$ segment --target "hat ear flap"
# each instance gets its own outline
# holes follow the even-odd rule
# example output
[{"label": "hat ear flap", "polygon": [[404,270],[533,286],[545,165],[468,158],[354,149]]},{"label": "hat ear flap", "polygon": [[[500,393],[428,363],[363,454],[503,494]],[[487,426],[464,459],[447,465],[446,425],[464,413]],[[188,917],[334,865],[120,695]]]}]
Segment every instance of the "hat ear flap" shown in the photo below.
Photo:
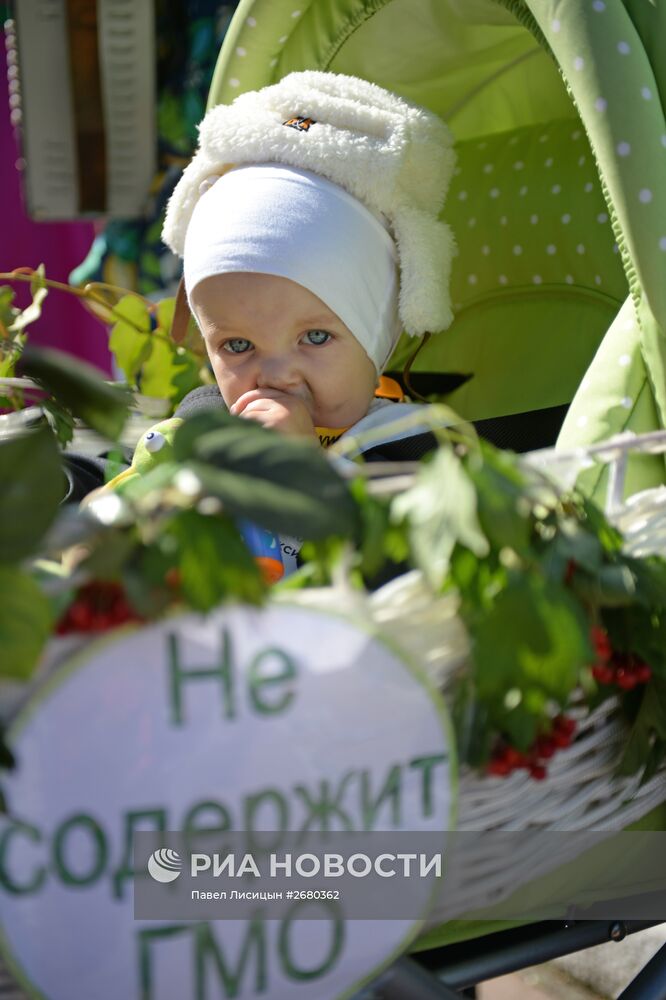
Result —
[{"label": "hat ear flap", "polygon": [[405,330],[409,335],[416,336],[426,331],[434,333],[449,327],[453,320],[449,289],[449,283],[452,259],[456,251],[456,246],[452,231],[448,225],[419,209],[402,207],[393,217],[393,228],[400,259],[400,294],[399,309]]}]

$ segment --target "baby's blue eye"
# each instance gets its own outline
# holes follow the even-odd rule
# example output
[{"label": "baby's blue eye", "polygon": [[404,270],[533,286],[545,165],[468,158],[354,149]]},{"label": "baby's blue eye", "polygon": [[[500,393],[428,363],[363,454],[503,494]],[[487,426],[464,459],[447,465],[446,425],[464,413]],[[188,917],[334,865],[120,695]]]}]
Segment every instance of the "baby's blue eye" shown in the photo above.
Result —
[{"label": "baby's blue eye", "polygon": [[309,343],[317,346],[325,343],[332,337],[328,332],[321,330],[310,330],[305,334],[305,338]]},{"label": "baby's blue eye", "polygon": [[223,349],[228,352],[240,354],[244,353],[251,348],[252,345],[250,341],[244,338],[233,338],[223,343]]}]

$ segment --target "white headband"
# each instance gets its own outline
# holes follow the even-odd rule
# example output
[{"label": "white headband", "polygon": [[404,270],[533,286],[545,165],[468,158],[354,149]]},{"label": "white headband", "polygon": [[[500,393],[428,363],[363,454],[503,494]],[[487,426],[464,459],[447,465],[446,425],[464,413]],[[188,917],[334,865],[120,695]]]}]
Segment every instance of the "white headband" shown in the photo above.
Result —
[{"label": "white headband", "polygon": [[418,107],[366,80],[327,72],[292,72],[275,84],[242,94],[229,105],[218,105],[209,110],[199,128],[199,149],[180,179],[169,202],[163,229],[164,242],[182,257],[187,227],[201,195],[201,183],[212,176],[225,174],[230,167],[271,162],[309,170],[339,186],[387,221],[397,249],[400,278],[399,303],[400,321],[406,333],[413,336],[445,330],[453,320],[448,285],[454,242],[449,228],[439,217],[455,161],[449,129],[437,115]]},{"label": "white headband", "polygon": [[197,203],[187,229],[184,251],[184,280],[189,301],[198,282],[214,275],[235,272],[257,272],[288,278],[310,290],[345,323],[380,373],[402,332],[398,317],[399,283],[395,244],[379,219],[367,207],[342,188],[312,172],[285,165],[266,163],[236,168],[217,178]]}]

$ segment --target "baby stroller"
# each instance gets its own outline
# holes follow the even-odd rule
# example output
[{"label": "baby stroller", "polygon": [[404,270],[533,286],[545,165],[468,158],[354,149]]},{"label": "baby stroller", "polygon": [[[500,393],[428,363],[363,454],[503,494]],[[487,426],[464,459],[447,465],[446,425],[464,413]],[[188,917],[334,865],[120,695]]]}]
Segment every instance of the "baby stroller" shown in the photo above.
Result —
[{"label": "baby stroller", "polygon": [[[665,7],[640,0],[577,0],[565,5],[549,0],[380,0],[372,3],[277,0],[245,0],[240,6],[223,45],[210,93],[209,106],[232,100],[241,92],[267,85],[298,69],[330,70],[369,79],[439,113],[454,133],[458,162],[443,214],[455,233],[458,247],[451,288],[455,317],[449,331],[427,342],[411,366],[411,387],[427,399],[443,399],[495,445],[523,452],[555,445],[574,450],[628,431],[638,434],[666,427],[666,381],[664,377],[666,310],[666,208],[662,166],[666,141],[662,50],[666,36]],[[461,922],[435,927],[417,943],[417,959],[402,959],[385,974],[374,996],[414,998],[445,997],[488,978],[641,929],[644,923],[591,921],[534,924],[511,929],[485,921]],[[663,455],[634,455],[629,457],[624,487],[628,495],[664,482]],[[666,949],[662,951],[622,996],[666,998]],[[596,468],[583,472],[579,482],[592,497],[604,500],[608,474]],[[398,377],[414,346],[402,341],[389,366]],[[661,829],[666,818],[663,806],[642,820],[643,828]]]}]

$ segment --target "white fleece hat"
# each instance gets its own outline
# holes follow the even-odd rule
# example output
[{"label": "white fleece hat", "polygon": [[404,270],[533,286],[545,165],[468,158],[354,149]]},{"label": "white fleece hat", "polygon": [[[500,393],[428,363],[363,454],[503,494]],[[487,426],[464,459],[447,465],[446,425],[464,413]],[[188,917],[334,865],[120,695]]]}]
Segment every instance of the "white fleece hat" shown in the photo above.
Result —
[{"label": "white fleece hat", "polygon": [[202,182],[242,164],[278,163],[313,172],[346,190],[375,214],[386,219],[397,249],[400,281],[399,314],[403,328],[412,336],[444,329],[453,321],[448,288],[453,245],[452,233],[439,217],[455,161],[449,130],[439,117],[363,79],[311,70],[289,74],[277,84],[240,95],[232,104],[213,107],[201,122],[199,149],[183,174],[169,202],[163,232],[164,242],[176,253],[183,256],[186,233],[201,192]]},{"label": "white fleece hat", "polygon": [[197,315],[190,296],[198,283],[214,275],[233,272],[256,272],[286,277],[312,291],[345,323],[380,373],[395,345],[402,329],[398,316],[398,279],[395,244],[377,216],[342,188],[312,172],[278,164],[261,164],[236,168],[216,180],[197,202],[186,233],[184,259],[184,284],[193,314]]}]

